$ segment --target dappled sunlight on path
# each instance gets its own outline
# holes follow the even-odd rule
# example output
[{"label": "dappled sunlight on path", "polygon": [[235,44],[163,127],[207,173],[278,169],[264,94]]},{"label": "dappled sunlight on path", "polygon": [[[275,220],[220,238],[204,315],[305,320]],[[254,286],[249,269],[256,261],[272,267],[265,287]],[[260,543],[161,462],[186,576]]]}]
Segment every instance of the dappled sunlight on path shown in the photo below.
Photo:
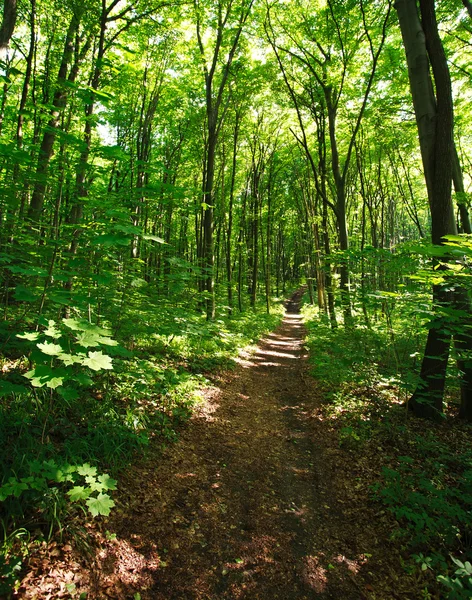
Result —
[{"label": "dappled sunlight on path", "polygon": [[102,542],[96,558],[91,597],[126,599],[138,592],[143,600],[277,600],[324,598],[354,600],[366,597],[355,580],[367,559],[343,531],[342,503],[330,496],[331,473],[321,452],[320,441],[315,428],[319,423],[313,416],[319,401],[316,386],[309,376],[303,340],[305,332],[300,314],[292,304],[279,328],[238,359],[238,366],[206,390],[204,402],[183,432],[179,442],[167,448],[162,456],[155,447],[149,460],[122,478],[117,510],[105,526],[117,536]]}]

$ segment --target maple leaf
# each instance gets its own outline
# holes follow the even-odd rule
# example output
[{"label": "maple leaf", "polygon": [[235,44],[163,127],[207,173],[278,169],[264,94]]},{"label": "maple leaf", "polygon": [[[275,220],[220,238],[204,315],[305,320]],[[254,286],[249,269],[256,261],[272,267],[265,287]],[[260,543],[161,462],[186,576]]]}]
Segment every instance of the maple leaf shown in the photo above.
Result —
[{"label": "maple leaf", "polygon": [[88,358],[83,359],[83,365],[88,367],[93,370],[96,371],[104,369],[110,370],[113,368],[112,363],[112,359],[107,355],[105,355],[100,351],[96,352],[88,352]]},{"label": "maple leaf", "polygon": [[86,489],[85,487],[81,486],[74,486],[72,489],[67,492],[67,494],[72,502],[76,502],[77,501],[86,499],[90,496],[91,492],[90,488]]},{"label": "maple leaf", "polygon": [[96,467],[94,467],[87,463],[85,463],[77,468],[77,472],[81,475],[85,477],[90,476],[95,477],[97,473],[97,471]]},{"label": "maple leaf", "polygon": [[56,356],[64,352],[61,346],[53,343],[46,342],[44,343],[38,343],[37,346],[44,354],[52,356]]},{"label": "maple leaf", "polygon": [[108,494],[99,493],[97,497],[91,497],[87,499],[86,503],[88,507],[90,513],[94,516],[102,515],[107,516],[110,514],[110,510],[114,507],[115,504]]},{"label": "maple leaf", "polygon": [[107,474],[103,474],[98,477],[98,480],[102,486],[102,489],[112,490],[116,490],[117,481],[112,478]]}]

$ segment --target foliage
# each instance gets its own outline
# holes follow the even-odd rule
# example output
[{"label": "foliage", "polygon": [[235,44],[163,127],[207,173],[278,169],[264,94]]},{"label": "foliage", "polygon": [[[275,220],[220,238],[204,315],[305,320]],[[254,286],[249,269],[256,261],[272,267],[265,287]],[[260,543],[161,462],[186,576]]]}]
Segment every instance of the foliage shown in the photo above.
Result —
[{"label": "foliage", "polygon": [[[374,497],[391,515],[391,542],[402,546],[406,569],[411,570],[419,569],[425,585],[432,593],[439,588],[441,597],[463,599],[470,597],[470,578],[469,567],[472,554],[472,532],[470,528],[472,505],[472,455],[468,443],[470,428],[466,425],[458,427],[449,411],[442,425],[424,424],[410,418],[406,406],[401,403],[409,397],[403,393],[415,386],[413,372],[416,349],[421,342],[422,319],[417,321],[417,331],[412,330],[412,320],[408,309],[400,304],[390,315],[391,321],[385,315],[369,329],[333,330],[307,306],[304,311],[310,333],[307,339],[314,376],[326,390],[326,400],[322,412],[337,433],[341,449],[354,457],[363,457],[363,473],[369,464],[368,479]],[[451,378],[449,392],[452,401],[457,391]]]},{"label": "foliage", "polygon": [[[175,441],[179,427],[190,415],[194,404],[200,400],[200,390],[211,370],[231,365],[231,359],[241,347],[253,342],[279,322],[283,310],[279,304],[272,314],[244,313],[239,317],[208,323],[199,313],[161,309],[158,314],[161,334],[149,334],[149,323],[155,333],[158,326],[153,311],[141,313],[148,325],[134,327],[132,340],[134,352],[127,350],[111,337],[111,330],[79,318],[45,321],[38,331],[29,331],[7,339],[6,347],[26,355],[3,363],[6,379],[1,383],[0,414],[0,443],[12,451],[3,454],[0,466],[0,503],[2,521],[6,532],[25,531],[29,537],[40,528],[47,539],[59,533],[69,534],[80,514],[77,508],[93,517],[108,514],[114,503],[109,494],[116,488],[116,481],[101,469],[111,470],[113,474],[136,458],[136,451],[143,452],[153,437],[161,444]],[[3,568],[9,590],[16,580],[21,564],[28,552],[28,544],[22,550],[14,536],[3,550]],[[97,353],[101,362],[95,362]]]}]

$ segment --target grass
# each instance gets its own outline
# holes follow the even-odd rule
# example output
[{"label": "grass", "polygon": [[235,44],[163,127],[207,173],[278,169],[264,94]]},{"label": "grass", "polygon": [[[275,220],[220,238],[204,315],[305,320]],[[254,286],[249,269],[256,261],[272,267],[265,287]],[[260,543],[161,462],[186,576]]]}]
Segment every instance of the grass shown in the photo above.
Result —
[{"label": "grass", "polygon": [[457,383],[451,379],[448,394],[449,405],[442,423],[438,424],[412,417],[404,403],[415,386],[418,369],[417,356],[421,352],[424,333],[412,327],[412,321],[401,311],[389,320],[380,318],[370,327],[331,330],[326,322],[311,307],[304,307],[304,314],[309,332],[307,343],[310,352],[313,375],[324,388],[326,399],[322,409],[324,417],[337,434],[340,446],[352,462],[362,460],[367,485],[371,485],[371,498],[391,515],[391,541],[400,548],[406,572],[415,572],[424,589],[422,598],[438,597],[461,600],[472,597],[472,452],[470,448],[471,425],[456,420]]},{"label": "grass", "polygon": [[[25,322],[22,329],[3,327],[4,359],[0,365],[6,376],[0,388],[0,444],[10,451],[0,456],[0,516],[4,534],[0,555],[0,575],[3,579],[0,595],[8,593],[14,587],[29,545],[67,533],[84,521],[84,512],[93,510],[98,514],[107,514],[112,505],[113,476],[144,452],[152,439],[164,445],[177,439],[179,426],[191,415],[193,406],[200,400],[199,392],[213,371],[229,367],[240,349],[254,342],[277,325],[283,314],[282,304],[276,303],[271,313],[249,311],[209,322],[196,312],[162,303],[160,307],[129,306],[114,334],[119,345],[106,340],[102,349],[112,361],[113,369],[100,370],[71,366],[67,382],[58,388],[32,387],[23,375],[41,359],[48,368],[60,362],[53,356],[39,356],[36,340],[20,340],[15,333],[35,330]],[[45,321],[49,335],[58,335],[59,321],[53,327]],[[89,351],[79,347],[77,356]],[[69,348],[77,337],[69,336]],[[68,385],[68,393],[60,393]]]}]

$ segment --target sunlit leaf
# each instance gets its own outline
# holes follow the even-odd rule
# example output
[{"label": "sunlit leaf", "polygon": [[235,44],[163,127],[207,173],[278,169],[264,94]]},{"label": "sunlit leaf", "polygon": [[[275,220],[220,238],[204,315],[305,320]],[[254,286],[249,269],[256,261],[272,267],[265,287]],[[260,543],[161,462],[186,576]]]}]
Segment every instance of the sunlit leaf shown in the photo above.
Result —
[{"label": "sunlit leaf", "polygon": [[40,338],[40,333],[38,332],[32,332],[30,333],[18,334],[15,336],[21,339],[25,339],[31,341],[35,341]]},{"label": "sunlit leaf", "polygon": [[101,493],[96,497],[91,497],[87,499],[86,503],[88,507],[90,513],[94,516],[102,515],[107,517],[110,513],[110,511],[115,505],[114,501],[106,494]]},{"label": "sunlit leaf", "polygon": [[56,324],[53,320],[49,320],[48,327],[43,333],[47,336],[56,339],[61,337],[62,335],[61,331],[57,328]]},{"label": "sunlit leaf", "polygon": [[63,351],[62,347],[56,344],[48,342],[44,342],[46,343],[38,343],[37,346],[43,353],[48,355],[49,356],[57,356],[63,352]]},{"label": "sunlit leaf", "polygon": [[97,473],[97,469],[89,464],[87,463],[77,467],[77,472],[81,475],[85,477],[90,476],[95,477]]},{"label": "sunlit leaf", "polygon": [[88,366],[91,370],[98,371],[103,369],[108,370],[113,369],[112,363],[112,359],[107,355],[105,355],[100,351],[96,352],[88,352],[88,358],[84,359],[83,362],[84,366]]},{"label": "sunlit leaf", "polygon": [[72,502],[76,502],[81,500],[85,500],[89,497],[92,492],[91,488],[86,488],[82,486],[75,486],[67,492],[67,494]]}]

